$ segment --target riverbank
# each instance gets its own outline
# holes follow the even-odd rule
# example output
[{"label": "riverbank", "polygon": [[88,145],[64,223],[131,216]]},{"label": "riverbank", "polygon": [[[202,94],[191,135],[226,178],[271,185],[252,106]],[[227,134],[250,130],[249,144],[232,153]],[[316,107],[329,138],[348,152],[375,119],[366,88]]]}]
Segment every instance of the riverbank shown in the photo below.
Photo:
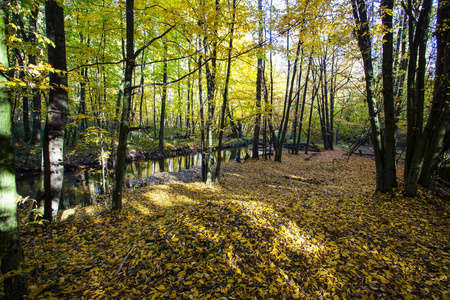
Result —
[{"label": "riverbank", "polygon": [[[154,159],[159,159],[200,153],[201,149],[194,139],[189,141],[176,143],[167,145],[165,150],[161,150],[156,147],[146,148],[132,144],[128,146],[126,161],[142,161]],[[16,145],[15,151],[16,171],[18,178],[32,175],[39,174],[41,170],[41,151],[40,147],[33,147]],[[93,148],[81,150],[77,149],[68,149],[64,156],[64,167],[65,171],[74,171],[81,167],[86,168],[101,168],[99,149]],[[229,139],[224,141],[223,149],[247,146],[252,143],[250,139]]]}]

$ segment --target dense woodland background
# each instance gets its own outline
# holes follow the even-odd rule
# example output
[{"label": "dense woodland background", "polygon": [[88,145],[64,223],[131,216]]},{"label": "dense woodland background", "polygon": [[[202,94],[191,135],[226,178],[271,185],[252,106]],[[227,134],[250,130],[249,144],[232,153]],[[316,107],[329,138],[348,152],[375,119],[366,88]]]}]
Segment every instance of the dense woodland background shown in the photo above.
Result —
[{"label": "dense woodland background", "polygon": [[[17,230],[14,173],[15,164],[22,170],[42,170],[42,184],[37,213],[50,222],[57,216],[64,166],[70,160],[88,164],[96,161],[104,173],[113,172],[115,176],[113,187],[103,189],[112,196],[112,209],[122,209],[122,193],[127,149],[134,149],[143,154],[156,151],[165,156],[175,149],[197,149],[203,153],[202,180],[208,184],[220,183],[221,161],[219,156],[213,169],[213,150],[242,139],[252,141],[253,158],[259,158],[258,149],[274,154],[274,161],[282,162],[283,147],[287,144],[295,155],[313,141],[328,151],[341,144],[355,151],[362,144],[372,145],[376,168],[375,191],[392,192],[398,185],[397,163],[404,165],[401,183],[407,196],[417,196],[418,184],[434,191],[438,177],[443,176],[448,156],[449,92],[450,56],[448,52],[450,11],[448,0],[398,1],[389,0],[375,1],[354,0],[348,1],[241,1],[237,0],[167,1],[29,1],[1,1],[2,74],[2,159],[2,199],[9,199],[3,207],[2,233],[10,246],[2,250],[2,271],[16,270],[21,258],[6,258],[14,247],[19,247]],[[8,269],[3,261],[16,261]],[[12,145],[17,158],[14,164]]]}]

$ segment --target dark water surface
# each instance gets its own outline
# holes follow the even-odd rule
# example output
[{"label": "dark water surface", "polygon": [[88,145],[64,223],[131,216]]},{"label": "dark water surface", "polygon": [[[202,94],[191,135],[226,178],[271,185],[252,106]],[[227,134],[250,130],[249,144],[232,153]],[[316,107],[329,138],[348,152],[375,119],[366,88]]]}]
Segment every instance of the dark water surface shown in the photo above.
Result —
[{"label": "dark water surface", "polygon": [[[64,172],[64,177],[61,201],[59,208],[62,210],[74,207],[78,205],[85,206],[98,203],[102,185],[101,169],[90,168],[84,170],[68,172]],[[157,173],[164,172],[175,172],[201,165],[202,154],[198,153],[189,155],[156,159],[144,161],[135,161],[127,163],[126,180],[136,180],[142,178],[149,177]],[[28,196],[32,199],[35,199],[40,179],[40,175],[35,175],[16,179],[17,191],[23,198]],[[249,148],[245,147],[226,149],[222,151],[222,161],[227,161],[234,160],[239,156],[244,158],[247,153],[251,155]],[[112,176],[106,176],[106,186],[112,185]],[[217,151],[214,155],[217,161]]]}]

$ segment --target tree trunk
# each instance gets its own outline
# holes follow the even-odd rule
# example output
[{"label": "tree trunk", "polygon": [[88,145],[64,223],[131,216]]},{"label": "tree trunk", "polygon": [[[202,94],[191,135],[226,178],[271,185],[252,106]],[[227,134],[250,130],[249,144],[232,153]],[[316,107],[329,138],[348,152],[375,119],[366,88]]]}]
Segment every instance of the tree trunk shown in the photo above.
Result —
[{"label": "tree trunk", "polygon": [[221,113],[221,117],[219,131],[218,157],[217,161],[217,165],[215,173],[215,184],[217,185],[219,184],[220,176],[221,165],[222,155],[221,157],[223,135],[225,127],[225,122],[226,110],[228,106],[228,89],[231,70],[231,57],[233,46],[234,25],[236,16],[235,12],[236,10],[236,0],[233,0],[233,8],[232,21],[230,31],[230,37],[228,50],[227,65],[226,76],[224,90],[223,95],[223,99]]},{"label": "tree trunk", "polygon": [[375,156],[376,174],[376,191],[387,192],[386,188],[384,162],[384,150],[381,126],[378,115],[376,99],[374,94],[375,88],[375,84],[371,48],[372,50],[369,22],[367,16],[366,6],[364,0],[352,0],[352,10],[354,17],[356,28],[356,36],[358,41],[358,45],[363,59],[365,77],[366,95],[372,133],[372,142]]},{"label": "tree trunk", "polygon": [[[0,162],[0,197],[0,250],[1,272],[5,274],[11,271],[15,271],[20,269],[24,258],[22,248],[20,242],[17,216],[16,189],[14,158],[11,125],[11,106],[5,84],[7,81],[6,77],[0,75],[0,145]],[[16,275],[5,279],[3,283],[5,299],[18,300],[23,298],[27,293],[27,278],[25,273],[20,272]],[[6,69],[8,66],[8,58],[6,44],[6,36],[4,24],[4,10],[0,8],[0,61]]]},{"label": "tree trunk", "polygon": [[[33,118],[32,133],[31,144],[36,145],[38,145],[41,141],[41,97],[40,90],[38,89],[34,89],[32,90],[33,100],[33,115],[32,113]],[[28,60],[31,62],[32,64],[32,60]]]},{"label": "tree trunk", "polygon": [[298,114],[300,99],[301,80],[302,78],[302,70],[304,57],[303,54],[303,49],[302,52],[302,60],[300,66],[300,72],[298,77],[297,86],[297,91],[295,97],[295,102],[294,106],[295,106],[294,116],[294,120],[292,126],[292,137],[294,148],[292,149],[292,153],[296,152],[295,151],[295,143],[297,139],[298,119]]},{"label": "tree trunk", "polygon": [[327,70],[327,50],[323,58],[323,62],[322,67],[323,67],[322,96],[322,109],[323,131],[323,138],[324,146],[325,150],[328,150],[330,146],[328,137],[329,131],[329,120],[328,99],[328,91]]},{"label": "tree trunk", "polygon": [[433,171],[437,168],[438,159],[444,145],[444,139],[450,119],[450,54],[448,47],[450,40],[450,28],[447,23],[450,18],[450,6],[444,0],[440,0],[438,5],[436,33],[437,53],[435,70],[436,74],[434,84],[434,91],[431,111],[423,135],[427,140],[422,143],[426,147],[421,173],[419,179],[419,183],[423,186],[428,188],[430,185]]},{"label": "tree trunk", "polygon": [[44,162],[44,181],[45,199],[44,218],[50,221],[54,220],[57,216],[61,194],[64,173],[63,156],[64,134],[68,110],[68,94],[67,90],[68,84],[66,59],[64,21],[64,15],[63,8],[59,6],[55,0],[48,0],[45,7],[46,17],[47,37],[54,42],[54,46],[48,45],[48,60],[52,68],[63,72],[50,73],[50,86],[48,107],[43,146]]},{"label": "tree trunk", "polygon": [[334,150],[334,113],[335,103],[336,83],[335,64],[335,54],[333,54],[332,57],[331,77],[330,82],[330,93],[329,114],[329,128],[328,137],[329,141],[328,142],[330,150]]},{"label": "tree trunk", "polygon": [[308,124],[307,137],[306,145],[305,150],[305,154],[308,154],[308,151],[310,139],[310,134],[311,128],[312,116],[314,104],[314,99],[315,99],[318,92],[318,86],[317,86],[313,88],[313,94],[311,98],[311,102],[309,118]]},{"label": "tree trunk", "polygon": [[258,35],[257,68],[256,93],[256,115],[252,148],[252,159],[259,159],[259,150],[258,152],[259,144],[260,127],[261,119],[261,103],[262,95],[263,59],[262,42],[263,44],[263,21],[262,0],[258,0],[258,10],[260,15],[258,22]]},{"label": "tree trunk", "polygon": [[[411,166],[412,158],[415,149],[419,143],[420,136],[423,128],[423,100],[417,84],[423,84],[420,82],[424,75],[425,70],[421,65],[421,64],[425,58],[419,58],[419,68],[417,68],[417,60],[418,56],[425,55],[424,50],[420,51],[419,48],[423,49],[426,45],[427,37],[427,30],[429,23],[429,15],[431,8],[432,0],[425,0],[422,5],[419,17],[416,23],[413,17],[409,15],[409,60],[407,78],[407,140],[406,145],[405,168],[404,170],[405,180],[408,175]],[[411,1],[408,1],[408,9],[412,11],[412,6]]]},{"label": "tree trunk", "polygon": [[[206,137],[205,166],[206,178],[205,182],[208,186],[212,184],[212,166],[213,162],[212,139],[212,125],[213,127],[215,101],[214,96],[215,91],[216,69],[216,51],[217,43],[213,41],[213,50],[211,54],[211,68],[207,62],[206,65],[207,91],[207,108],[206,131]],[[207,45],[205,38],[205,45]]]},{"label": "tree trunk", "polygon": [[320,64],[321,72],[321,76],[322,80],[318,81],[321,89],[321,98],[317,100],[318,105],[318,109],[320,125],[321,129],[322,139],[324,145],[324,149],[328,151],[328,144],[326,126],[325,113],[325,109],[326,103],[325,105],[326,98],[325,94],[326,84],[325,85],[326,79],[325,81],[326,76],[325,59],[323,59],[322,63],[318,63]]},{"label": "tree trunk", "polygon": [[[144,55],[145,51],[142,51],[141,62],[141,74],[140,83],[141,95],[139,111],[139,126],[143,127],[143,113],[144,93],[144,72],[145,66]],[[140,138],[140,133],[139,131],[138,138],[138,143],[137,143],[139,146]]]},{"label": "tree trunk", "polygon": [[[205,71],[206,69],[207,89],[207,108],[206,131],[206,139],[205,168],[205,182],[208,186],[212,184],[212,167],[213,163],[212,134],[212,130],[214,118],[215,102],[214,96],[216,87],[217,63],[217,47],[218,43],[216,37],[218,36],[217,31],[217,21],[215,21],[214,24],[214,35],[212,43],[212,49],[211,53],[209,57],[211,62],[206,62]],[[204,37],[204,49],[205,57],[208,57],[208,41],[207,37]],[[215,0],[215,12],[217,14],[213,17],[217,20],[217,19],[219,12],[219,0]]]},{"label": "tree trunk", "polygon": [[304,110],[306,101],[307,89],[309,80],[309,76],[313,59],[312,58],[312,53],[310,54],[309,61],[306,76],[303,94],[302,108],[301,109],[299,125],[298,134],[298,138],[295,144],[294,151],[293,153],[298,155],[299,147],[301,139],[302,129],[303,120],[304,114]]},{"label": "tree trunk", "polygon": [[117,152],[117,162],[115,172],[115,180],[112,195],[112,209],[115,210],[122,209],[122,194],[126,163],[126,151],[130,114],[130,110],[132,95],[132,77],[134,66],[134,57],[135,59],[134,50],[134,0],[126,0],[126,59],[124,77],[124,81],[123,104],[121,120],[119,131],[119,142]]},{"label": "tree trunk", "polygon": [[[191,93],[191,89],[192,91],[191,84],[191,78],[188,78],[187,87],[187,106],[186,123],[186,135],[189,137],[191,134],[190,128],[191,126],[191,118],[192,114],[191,109],[191,100],[192,102]],[[188,72],[191,73],[191,64],[189,59],[188,64]]]},{"label": "tree trunk", "polygon": [[405,188],[405,194],[408,196],[416,196],[417,192],[417,183],[420,173],[421,166],[425,149],[424,141],[428,138],[423,135],[424,93],[425,80],[427,32],[428,30],[432,0],[424,0],[414,33],[413,28],[414,21],[410,20],[409,25],[410,34],[409,38],[410,46],[410,54],[407,78],[407,139],[404,174]]},{"label": "tree trunk", "polygon": [[[33,101],[32,118],[32,127],[31,140],[31,144],[36,145],[41,142],[41,97],[40,90],[34,87],[31,91]],[[30,29],[29,36],[29,40],[32,44],[36,42],[36,38],[35,34],[37,26],[37,20],[39,12],[39,9],[33,9],[30,18],[30,23],[29,27]],[[29,55],[28,58],[30,64],[36,65],[36,55]]]},{"label": "tree trunk", "polygon": [[292,78],[289,86],[289,90],[285,99],[282,119],[280,124],[280,128],[277,139],[275,149],[275,156],[274,160],[281,163],[282,152],[288,126],[289,118],[290,111],[293,100],[292,98],[297,69],[298,69],[298,60],[302,43],[300,39],[297,44],[296,54],[294,62]]},{"label": "tree trunk", "polygon": [[383,49],[382,58],[383,90],[382,90],[384,102],[385,124],[385,176],[384,180],[385,184],[384,189],[387,191],[391,190],[397,186],[396,177],[396,140],[395,136],[396,132],[396,123],[394,99],[393,86],[393,36],[392,11],[394,3],[394,0],[382,0],[381,4],[382,10],[382,22],[384,27],[383,36]]},{"label": "tree trunk", "polygon": [[163,62],[164,60],[163,69],[163,83],[161,101],[160,123],[159,134],[159,146],[160,150],[164,150],[164,140],[165,122],[165,118],[167,91],[167,65],[168,67],[167,58],[167,44],[164,40],[164,57]]},{"label": "tree trunk", "polygon": [[[199,106],[200,120],[201,142],[201,156],[202,160],[201,163],[202,177],[202,181],[205,182],[206,180],[206,169],[207,161],[206,163],[205,144],[205,130],[204,109],[202,85],[202,55],[200,54],[198,58],[198,84]],[[201,36],[198,36],[198,46],[199,52],[202,47]]]},{"label": "tree trunk", "polygon": [[[406,55],[406,51],[407,45],[405,36],[405,32],[407,32],[407,14],[403,9],[403,17],[402,21],[400,25],[397,39],[396,54],[396,58],[394,64],[396,71],[397,76],[394,83],[394,97],[396,109],[395,114],[397,121],[400,115],[402,107],[403,89],[404,82],[408,64],[408,59]],[[398,60],[401,60],[399,65]]]}]

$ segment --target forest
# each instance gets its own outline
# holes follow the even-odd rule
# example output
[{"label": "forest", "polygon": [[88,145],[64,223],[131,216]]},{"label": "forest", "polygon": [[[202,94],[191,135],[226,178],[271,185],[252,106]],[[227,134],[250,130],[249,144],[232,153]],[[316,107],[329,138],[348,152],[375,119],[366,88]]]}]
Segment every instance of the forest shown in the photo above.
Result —
[{"label": "forest", "polygon": [[[0,0],[0,254],[1,268],[0,299],[433,299],[450,298],[449,154],[450,150],[450,4],[448,0],[277,0],[177,0],[165,1],[119,0]],[[82,188],[83,203],[64,199],[67,183]],[[18,188],[31,176],[34,195],[25,193]],[[152,167],[144,171],[133,162],[145,162]]]}]

